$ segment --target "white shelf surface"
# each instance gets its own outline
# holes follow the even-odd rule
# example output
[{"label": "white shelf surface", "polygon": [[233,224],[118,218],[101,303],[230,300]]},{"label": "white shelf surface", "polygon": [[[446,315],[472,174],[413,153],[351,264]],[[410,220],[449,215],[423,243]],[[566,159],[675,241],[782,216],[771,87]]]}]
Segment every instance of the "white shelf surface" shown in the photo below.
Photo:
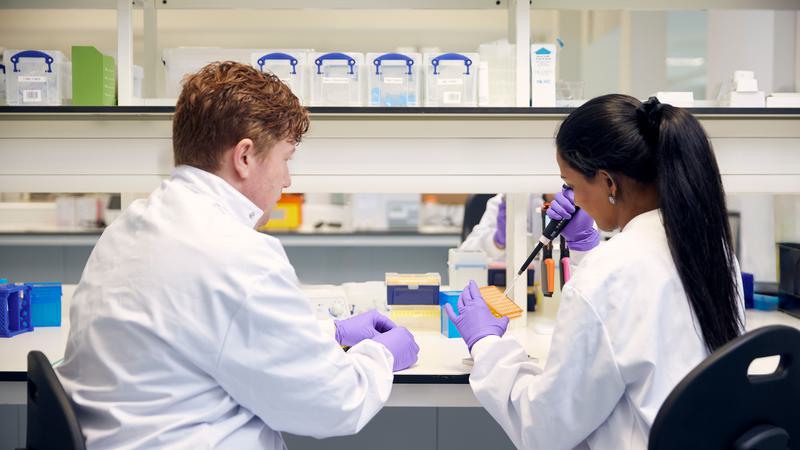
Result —
[{"label": "white shelf surface", "polygon": [[[395,193],[550,192],[561,185],[555,158],[554,136],[565,113],[529,114],[466,114],[460,113],[372,114],[361,108],[351,113],[312,113],[310,129],[290,166],[293,178],[291,192]],[[0,154],[5,162],[0,168],[0,192],[150,192],[173,170],[170,112],[152,113],[18,113],[0,112]],[[727,192],[800,193],[800,114],[734,114],[704,113],[698,115],[713,144]]]},{"label": "white shelf surface", "polygon": [[[416,9],[504,9],[508,7],[509,0],[409,0],[401,2],[358,0],[299,0],[288,2],[281,0],[232,0],[228,1],[212,0],[160,0],[155,3],[155,9],[373,9],[401,10]],[[713,9],[797,9],[797,3],[792,0],[673,0],[668,2],[652,0],[604,0],[599,2],[595,0],[534,0],[530,2],[531,9],[606,10],[688,10]],[[5,0],[0,5],[0,9],[116,9],[115,0]]]},{"label": "white shelf surface", "polygon": [[[268,233],[279,239],[285,247],[433,247],[454,248],[460,244],[460,236],[455,234],[415,234],[369,233],[285,234],[281,233],[276,234]],[[23,231],[15,232],[0,232],[0,247],[5,246],[94,246],[100,236],[100,231],[94,232],[27,232]]]}]

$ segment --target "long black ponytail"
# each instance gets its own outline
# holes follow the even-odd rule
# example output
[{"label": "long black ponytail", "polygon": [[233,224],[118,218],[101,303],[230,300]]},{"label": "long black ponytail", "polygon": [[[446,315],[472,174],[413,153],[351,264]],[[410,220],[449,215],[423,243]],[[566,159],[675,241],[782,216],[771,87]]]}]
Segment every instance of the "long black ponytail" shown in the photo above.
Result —
[{"label": "long black ponytail", "polygon": [[659,205],[672,257],[703,336],[707,349],[712,352],[741,333],[742,327],[734,258],[724,191],[718,166],[708,138],[698,120],[683,109],[660,103],[654,97],[643,104],[631,96],[611,94],[592,99],[569,115],[562,124],[556,137],[556,145],[562,158],[586,177],[592,177],[601,169],[611,173],[622,174],[640,183],[655,185],[659,196]]}]

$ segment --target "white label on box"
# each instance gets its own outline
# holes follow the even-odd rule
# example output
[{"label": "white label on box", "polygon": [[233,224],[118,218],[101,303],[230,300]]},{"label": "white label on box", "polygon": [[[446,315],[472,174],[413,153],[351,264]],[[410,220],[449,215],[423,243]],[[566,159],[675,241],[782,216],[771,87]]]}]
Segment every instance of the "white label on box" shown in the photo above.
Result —
[{"label": "white label on box", "polygon": [[350,78],[344,77],[323,77],[322,79],[322,83],[325,84],[347,84],[350,82]]},{"label": "white label on box", "polygon": [[532,106],[537,107],[554,107],[556,102],[555,89],[556,49],[554,45],[550,44],[533,44],[531,47],[532,95]]},{"label": "white label on box", "polygon": [[398,85],[403,84],[403,78],[399,77],[384,77],[383,79],[383,83],[385,84],[389,84]]},{"label": "white label on box", "polygon": [[38,82],[43,83],[47,81],[47,77],[45,76],[19,76],[18,78],[18,82],[23,83],[36,83]]},{"label": "white label on box", "polygon": [[443,104],[461,104],[461,92],[455,91],[449,92],[443,92]]},{"label": "white label on box", "polygon": [[437,84],[440,85],[452,86],[453,85],[463,85],[463,79],[459,78],[437,78]]},{"label": "white label on box", "polygon": [[22,90],[22,103],[38,103],[42,102],[42,90]]}]

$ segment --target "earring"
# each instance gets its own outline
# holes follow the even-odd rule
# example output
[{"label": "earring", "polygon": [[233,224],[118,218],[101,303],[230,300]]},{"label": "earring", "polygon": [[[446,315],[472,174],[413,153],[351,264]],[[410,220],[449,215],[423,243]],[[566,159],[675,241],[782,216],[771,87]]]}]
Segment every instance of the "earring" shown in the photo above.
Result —
[{"label": "earring", "polygon": [[608,200],[610,204],[614,205],[616,204],[616,200],[614,196],[613,195],[609,195]]}]

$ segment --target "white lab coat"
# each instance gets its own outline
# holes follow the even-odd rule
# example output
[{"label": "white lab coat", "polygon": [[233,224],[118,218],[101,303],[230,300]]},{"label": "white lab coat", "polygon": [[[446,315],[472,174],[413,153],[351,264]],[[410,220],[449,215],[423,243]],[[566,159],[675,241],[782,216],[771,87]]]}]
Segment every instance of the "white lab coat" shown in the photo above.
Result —
[{"label": "white lab coat", "polygon": [[[505,261],[505,250],[497,247],[494,242],[494,235],[497,229],[497,218],[499,207],[502,201],[502,195],[498,194],[487,201],[486,208],[479,222],[472,230],[459,247],[461,250],[483,250],[492,261]],[[529,196],[527,232],[538,239],[542,231],[541,220],[541,215],[535,211],[544,203],[539,194]]]},{"label": "white lab coat", "polygon": [[102,235],[90,257],[72,301],[70,313],[71,326],[64,363],[56,370],[66,391],[72,399],[89,448],[252,449],[285,449],[280,430],[319,438],[357,433],[385,405],[392,387],[392,354],[382,345],[370,340],[361,342],[344,353],[329,333],[322,333],[311,306],[298,287],[296,276],[279,241],[252,228],[263,212],[218,176],[182,165],[148,199],[135,201]]},{"label": "white lab coat", "polygon": [[[544,370],[528,360],[522,346],[510,336],[484,338],[475,344],[472,351],[474,362],[470,383],[478,400],[499,423],[518,448],[556,450],[578,447],[611,450],[646,449],[650,429],[660,406],[677,383],[708,355],[669,250],[659,211],[655,210],[634,217],[619,234],[585,255],[573,277],[564,287],[550,350]],[[737,283],[742,300],[741,283]]]}]

